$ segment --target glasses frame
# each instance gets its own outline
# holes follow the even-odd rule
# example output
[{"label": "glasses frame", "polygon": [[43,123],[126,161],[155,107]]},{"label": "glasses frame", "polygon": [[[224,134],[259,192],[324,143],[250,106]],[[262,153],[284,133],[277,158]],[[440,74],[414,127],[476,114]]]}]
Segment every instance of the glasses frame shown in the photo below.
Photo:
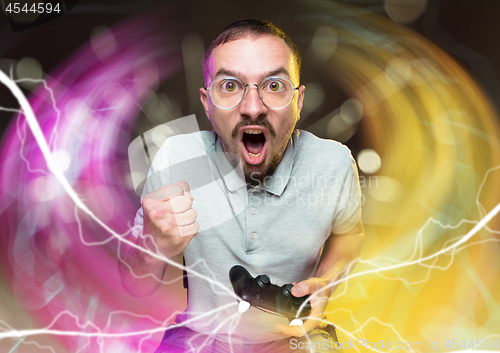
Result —
[{"label": "glasses frame", "polygon": [[[214,105],[220,109],[227,110],[234,109],[242,103],[245,98],[248,86],[255,86],[257,90],[260,101],[267,107],[273,110],[277,110],[282,109],[290,105],[293,100],[295,96],[295,91],[299,90],[300,84],[295,88],[292,80],[286,77],[280,76],[269,76],[262,79],[258,85],[254,83],[245,84],[242,80],[237,77],[229,76],[223,76],[215,79],[210,83],[208,87],[203,87],[208,93],[210,100]],[[288,103],[280,107],[272,107],[266,104],[264,101],[260,91],[260,85],[266,80],[275,78],[276,79],[283,79],[288,81],[292,84],[293,90],[293,95]],[[212,98],[210,91],[210,86],[215,82],[223,79],[227,79],[239,81],[243,85],[244,89],[241,99],[237,104],[231,107],[222,107],[217,104]]]}]

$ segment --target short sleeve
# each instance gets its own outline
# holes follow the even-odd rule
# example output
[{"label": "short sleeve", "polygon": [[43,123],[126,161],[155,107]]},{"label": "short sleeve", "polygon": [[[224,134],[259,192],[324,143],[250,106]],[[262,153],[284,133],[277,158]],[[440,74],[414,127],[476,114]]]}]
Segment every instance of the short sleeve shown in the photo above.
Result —
[{"label": "short sleeve", "polygon": [[332,233],[337,234],[345,233],[349,231],[358,223],[361,218],[361,208],[363,197],[360,188],[357,167],[352,155],[347,165],[341,190],[339,195],[337,208],[332,225]]}]

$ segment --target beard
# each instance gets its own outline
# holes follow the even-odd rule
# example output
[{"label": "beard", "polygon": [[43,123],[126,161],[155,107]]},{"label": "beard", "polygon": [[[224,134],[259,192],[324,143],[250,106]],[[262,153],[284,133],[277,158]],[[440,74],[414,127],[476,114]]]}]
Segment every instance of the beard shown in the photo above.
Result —
[{"label": "beard", "polygon": [[249,188],[262,185],[267,177],[271,177],[273,175],[277,168],[281,159],[281,154],[276,154],[272,156],[271,161],[267,167],[262,171],[257,169],[261,166],[243,166],[244,173],[247,186]]},{"label": "beard", "polygon": [[[239,155],[232,152],[222,135],[218,133],[214,126],[214,131],[220,139],[224,149],[228,158],[231,164],[235,167],[241,162],[243,167],[243,170],[247,187],[252,187],[262,185],[265,179],[266,178],[272,176],[275,172],[281,160],[281,158],[285,151],[289,139],[286,139],[282,144],[278,152],[269,151],[268,153],[273,153],[271,160],[267,166],[263,164],[257,165],[253,165],[247,164],[244,160],[240,159]],[[241,121],[233,130],[229,138],[237,142],[234,147],[239,148],[237,139],[238,139],[240,129],[245,126],[250,125],[259,125],[265,127],[268,131],[271,138],[276,138],[276,133],[274,129],[266,119],[262,117],[255,121],[245,120]]]}]

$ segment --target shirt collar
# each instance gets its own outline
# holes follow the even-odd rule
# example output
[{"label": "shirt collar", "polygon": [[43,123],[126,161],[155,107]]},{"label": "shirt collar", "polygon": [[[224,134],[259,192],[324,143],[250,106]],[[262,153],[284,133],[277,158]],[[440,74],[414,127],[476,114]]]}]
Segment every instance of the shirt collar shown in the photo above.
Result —
[{"label": "shirt collar", "polygon": [[[295,156],[295,149],[294,140],[299,136],[299,131],[296,130],[289,141],[286,148],[283,156],[273,175],[264,179],[260,186],[264,190],[277,196],[281,196],[290,179]],[[246,185],[244,174],[241,161],[236,168],[233,167],[225,155],[220,139],[216,136],[214,141],[215,159],[218,170],[228,190],[232,192]]]}]

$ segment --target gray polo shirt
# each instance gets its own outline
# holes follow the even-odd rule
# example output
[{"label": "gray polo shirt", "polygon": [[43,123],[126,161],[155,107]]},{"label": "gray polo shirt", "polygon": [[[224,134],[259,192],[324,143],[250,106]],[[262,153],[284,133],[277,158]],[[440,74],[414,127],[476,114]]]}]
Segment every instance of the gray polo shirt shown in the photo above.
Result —
[{"label": "gray polo shirt", "polygon": [[[215,133],[203,131],[191,134],[179,135],[168,138],[157,154],[150,169],[142,197],[164,185],[184,180],[189,183],[194,200],[192,207],[197,211],[200,230],[184,251],[187,267],[201,274],[204,278],[188,273],[188,307],[186,319],[193,320],[186,324],[191,329],[208,334],[216,334],[218,339],[235,342],[254,343],[283,339],[283,335],[273,328],[276,322],[288,323],[287,319],[252,308],[242,314],[238,313],[235,299],[222,289],[212,284],[210,280],[218,282],[232,292],[228,274],[231,267],[237,264],[244,266],[252,275],[267,274],[273,283],[279,285],[303,280],[314,276],[324,241],[333,233],[340,234],[351,230],[360,219],[360,191],[356,165],[348,148],[338,142],[321,139],[306,131],[295,131],[282,159],[273,176],[251,188],[246,186],[241,165],[235,168],[229,162]],[[136,215],[133,233],[136,237],[142,230],[143,214],[140,208]],[[210,313],[196,320],[200,315]],[[227,304],[234,304],[224,309]]]}]

